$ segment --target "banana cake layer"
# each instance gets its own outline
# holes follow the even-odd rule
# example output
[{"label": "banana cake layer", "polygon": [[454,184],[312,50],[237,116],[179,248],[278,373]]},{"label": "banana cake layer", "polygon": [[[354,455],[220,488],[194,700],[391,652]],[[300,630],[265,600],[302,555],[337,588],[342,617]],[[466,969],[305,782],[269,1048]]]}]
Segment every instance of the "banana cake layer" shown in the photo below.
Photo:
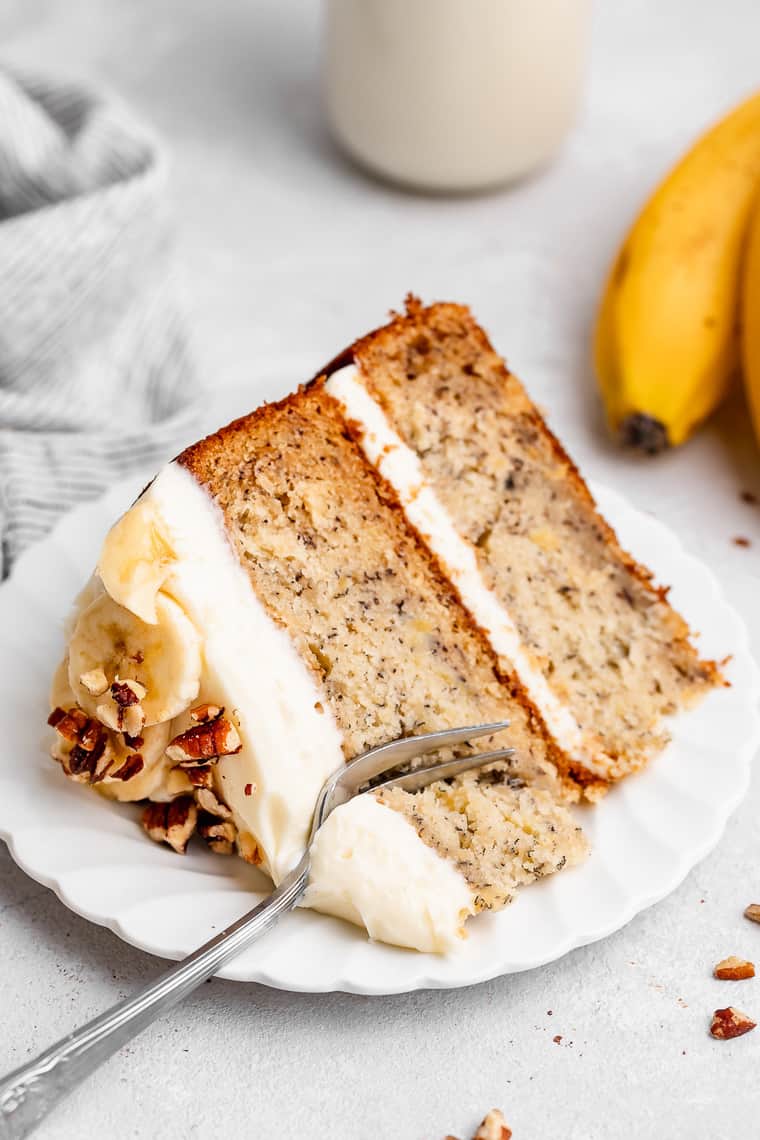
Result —
[{"label": "banana cake layer", "polygon": [[508,370],[466,308],[448,303],[424,308],[411,298],[406,313],[358,342],[327,369],[326,387],[342,404],[356,438],[396,491],[419,532],[445,565],[476,620],[487,632],[505,670],[518,676],[565,755],[569,768],[611,782],[638,768],[667,743],[666,717],[687,706],[720,680],[715,663],[701,660],[689,639],[688,626],[667,602],[666,591],[653,586],[650,573],[622,551],[612,530],[599,514],[584,481],[516,379]]}]

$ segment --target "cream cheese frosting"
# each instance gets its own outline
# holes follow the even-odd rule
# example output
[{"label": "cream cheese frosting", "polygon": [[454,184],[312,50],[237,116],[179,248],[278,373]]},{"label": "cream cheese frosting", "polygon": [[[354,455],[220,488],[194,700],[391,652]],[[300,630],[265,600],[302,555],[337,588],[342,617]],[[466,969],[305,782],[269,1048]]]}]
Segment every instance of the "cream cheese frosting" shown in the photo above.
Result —
[{"label": "cream cheese frosting", "polygon": [[162,597],[172,599],[192,623],[201,638],[201,666],[196,699],[224,705],[238,729],[243,748],[236,754],[222,757],[217,767],[220,790],[241,836],[252,836],[275,883],[280,880],[303,853],[318,792],[326,778],[343,763],[340,733],[313,677],[295,649],[286,631],[275,623],[257,597],[225,533],[223,516],[209,495],[185,469],[173,462],[163,469],[130,511],[116,524],[105,541],[98,569],[105,588],[115,601],[148,624],[159,621]]},{"label": "cream cheese frosting", "polygon": [[359,425],[361,445],[368,459],[393,488],[409,520],[442,564],[474,619],[487,635],[495,652],[511,663],[532,701],[540,710],[553,737],[568,754],[592,771],[600,770],[592,748],[588,746],[582,729],[571,712],[552,689],[538,666],[532,661],[511,615],[485,583],[472,545],[459,534],[445,508],[425,476],[418,456],[402,440],[379,405],[368,392],[356,365],[350,364],[332,374],[326,382],[326,390],[341,404],[347,419]]},{"label": "cream cheese frosting", "polygon": [[400,813],[378,801],[372,794],[361,795],[334,810],[319,830],[311,850],[311,874],[303,904],[365,928],[374,939],[425,952],[446,953],[462,943],[464,921],[475,911],[473,891],[453,865],[421,840],[411,823]]}]

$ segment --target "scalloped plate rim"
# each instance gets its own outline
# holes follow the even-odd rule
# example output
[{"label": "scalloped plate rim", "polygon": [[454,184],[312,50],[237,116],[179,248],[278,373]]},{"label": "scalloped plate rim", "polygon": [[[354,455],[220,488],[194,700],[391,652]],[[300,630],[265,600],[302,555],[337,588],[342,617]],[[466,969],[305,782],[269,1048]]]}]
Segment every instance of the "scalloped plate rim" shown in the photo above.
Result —
[{"label": "scalloped plate rim", "polygon": [[[729,819],[746,794],[750,783],[751,761],[760,742],[760,672],[751,654],[747,629],[742,618],[725,597],[716,575],[700,560],[686,551],[676,534],[661,521],[638,510],[618,492],[590,479],[590,487],[604,515],[613,515],[613,526],[618,525],[617,515],[627,513],[651,532],[658,531],[682,569],[694,565],[725,613],[731,617],[734,658],[740,662],[745,675],[742,706],[752,724],[736,754],[736,777],[719,801],[714,801],[712,824],[700,844],[695,843],[673,860],[672,871],[649,891],[642,890],[621,900],[622,905],[608,914],[604,920],[569,931],[543,956],[503,963],[495,960],[482,970],[462,969],[462,976],[444,977],[422,969],[413,978],[405,974],[398,984],[374,985],[370,979],[346,972],[317,985],[279,974],[261,966],[241,970],[233,960],[218,975],[228,980],[249,981],[294,992],[348,992],[368,996],[390,995],[421,989],[454,988],[482,983],[507,973],[515,973],[543,966],[581,947],[603,939],[623,928],[639,913],[670,895],[719,842]],[[130,944],[163,960],[182,957],[180,950],[170,953],[145,940],[127,932],[119,918],[86,906],[65,889],[59,878],[22,856],[17,848],[14,827],[5,825],[0,816],[0,832],[14,860],[28,876],[53,891],[66,907],[86,920],[105,927]],[[122,506],[145,485],[145,475],[118,483],[100,497],[80,505],[62,517],[48,535],[22,554],[7,582],[0,589],[4,595],[18,583],[27,564],[36,564],[48,549],[60,544],[60,537],[119,499]],[[405,952],[422,966],[431,956]],[[604,810],[604,802],[593,810]]]}]

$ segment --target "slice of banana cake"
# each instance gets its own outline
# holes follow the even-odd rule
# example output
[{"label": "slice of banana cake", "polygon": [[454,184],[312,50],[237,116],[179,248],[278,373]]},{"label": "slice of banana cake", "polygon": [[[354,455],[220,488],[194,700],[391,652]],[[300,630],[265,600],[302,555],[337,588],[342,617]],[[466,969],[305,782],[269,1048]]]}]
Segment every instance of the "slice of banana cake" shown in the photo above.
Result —
[{"label": "slice of banana cake", "polygon": [[465,308],[410,302],[406,315],[358,342],[316,381],[209,436],[162,469],[104,540],[96,571],[81,593],[66,627],[66,655],[51,688],[53,755],[66,775],[112,799],[144,802],[143,829],[181,853],[196,834],[217,854],[237,853],[279,881],[301,856],[319,787],[344,761],[388,739],[463,725],[509,720],[509,729],[462,748],[464,753],[512,745],[514,758],[413,794],[398,789],[372,792],[334,811],[317,838],[308,904],[364,925],[374,937],[425,950],[445,950],[457,943],[468,915],[506,905],[519,887],[582,860],[587,846],[569,805],[584,795],[591,800],[663,745],[664,719],[719,679],[714,664],[700,661],[684,625],[645,571],[621,551],[580,477]]}]

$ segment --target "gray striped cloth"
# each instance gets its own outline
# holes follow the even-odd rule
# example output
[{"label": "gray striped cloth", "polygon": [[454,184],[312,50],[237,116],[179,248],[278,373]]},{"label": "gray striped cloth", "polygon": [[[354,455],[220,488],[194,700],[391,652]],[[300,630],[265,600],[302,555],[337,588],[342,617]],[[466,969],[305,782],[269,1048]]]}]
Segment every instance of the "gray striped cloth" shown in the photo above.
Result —
[{"label": "gray striped cloth", "polygon": [[3,576],[24,547],[47,531],[60,513],[133,470],[167,459],[193,438],[197,417],[194,403],[198,389],[172,273],[170,228],[165,193],[165,165],[155,139],[118,102],[80,86],[0,71],[0,529]]}]

